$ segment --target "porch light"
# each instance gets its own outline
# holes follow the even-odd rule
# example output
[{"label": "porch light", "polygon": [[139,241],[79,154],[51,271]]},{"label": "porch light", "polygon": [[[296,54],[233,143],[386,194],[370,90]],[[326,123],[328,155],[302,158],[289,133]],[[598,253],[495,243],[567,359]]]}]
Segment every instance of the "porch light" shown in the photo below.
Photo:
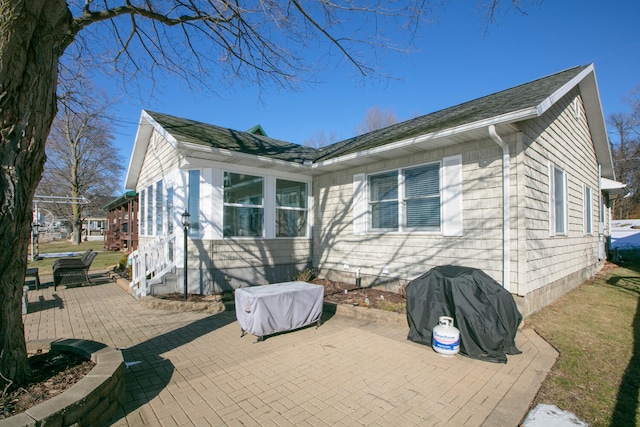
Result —
[{"label": "porch light", "polygon": [[181,221],[183,226],[184,236],[184,280],[184,300],[186,301],[188,297],[187,270],[187,257],[188,259],[187,242],[188,231],[190,224],[190,215],[188,211],[184,211],[181,216]]},{"label": "porch light", "polygon": [[188,229],[190,225],[190,215],[187,210],[186,212],[183,212],[181,216],[181,220],[182,224],[185,229]]}]

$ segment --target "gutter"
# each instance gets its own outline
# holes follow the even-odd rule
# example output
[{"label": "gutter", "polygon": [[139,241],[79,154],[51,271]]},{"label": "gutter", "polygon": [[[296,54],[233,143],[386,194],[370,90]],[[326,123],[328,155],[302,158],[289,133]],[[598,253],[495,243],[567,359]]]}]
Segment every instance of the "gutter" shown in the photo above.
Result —
[{"label": "gutter", "polygon": [[489,135],[494,142],[502,148],[503,155],[502,158],[503,197],[503,287],[510,291],[510,206],[509,202],[510,194],[509,195],[510,179],[509,171],[510,165],[510,160],[509,147],[496,132],[495,125],[488,125],[488,131]]}]

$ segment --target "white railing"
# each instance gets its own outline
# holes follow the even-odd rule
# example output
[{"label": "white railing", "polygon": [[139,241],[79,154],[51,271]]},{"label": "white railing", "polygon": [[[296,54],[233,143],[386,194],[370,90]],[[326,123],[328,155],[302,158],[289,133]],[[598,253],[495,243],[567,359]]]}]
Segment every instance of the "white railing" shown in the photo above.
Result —
[{"label": "white railing", "polygon": [[160,236],[149,242],[130,254],[128,258],[128,264],[132,267],[130,287],[132,295],[137,299],[148,294],[149,286],[152,279],[160,279],[165,274],[173,270],[175,267],[176,233],[168,236]]}]

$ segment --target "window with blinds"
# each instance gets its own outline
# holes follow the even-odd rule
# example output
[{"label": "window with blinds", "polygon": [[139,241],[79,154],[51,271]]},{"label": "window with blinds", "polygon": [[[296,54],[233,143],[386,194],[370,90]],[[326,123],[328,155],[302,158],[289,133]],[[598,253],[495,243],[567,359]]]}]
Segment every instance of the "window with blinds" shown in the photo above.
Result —
[{"label": "window with blinds", "polygon": [[441,223],[440,164],[435,163],[427,165],[370,175],[367,181],[369,192],[370,229],[378,231],[391,230],[415,230],[438,231]]},{"label": "window with blinds", "polygon": [[414,228],[434,230],[439,230],[440,226],[440,189],[439,164],[433,164],[425,166],[404,170],[404,183],[405,195],[404,202],[406,209],[406,224],[407,228]]},{"label": "window with blinds", "polygon": [[381,174],[373,175],[369,176],[369,201],[371,217],[371,228],[375,230],[380,229],[397,229],[399,224],[398,219],[398,193],[399,189],[398,170]]}]

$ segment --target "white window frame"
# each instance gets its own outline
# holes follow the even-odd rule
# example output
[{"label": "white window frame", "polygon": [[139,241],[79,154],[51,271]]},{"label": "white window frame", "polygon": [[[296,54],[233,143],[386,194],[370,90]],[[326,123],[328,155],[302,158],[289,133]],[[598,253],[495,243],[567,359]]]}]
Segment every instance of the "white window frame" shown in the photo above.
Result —
[{"label": "white window frame", "polygon": [[161,235],[165,232],[164,228],[165,209],[166,197],[164,193],[164,184],[162,180],[157,180],[154,185],[154,215],[155,235]]},{"label": "white window frame", "polygon": [[584,223],[584,233],[588,235],[593,235],[593,191],[590,186],[584,185],[583,194],[583,201]]},{"label": "white window frame", "polygon": [[[568,180],[566,171],[553,163],[549,163],[549,230],[550,236],[568,236],[568,203],[567,184]],[[556,190],[560,184],[562,191],[562,197],[561,206],[563,218],[561,231],[558,229],[557,218],[558,211],[556,197]],[[562,182],[557,183],[556,172],[560,173]]]},{"label": "white window frame", "polygon": [[300,184],[304,184],[305,188],[305,207],[302,208],[298,207],[282,206],[278,206],[277,201],[278,200],[274,200],[275,214],[274,221],[277,221],[278,215],[278,210],[287,211],[293,211],[304,212],[305,216],[305,220],[304,235],[296,236],[277,236],[277,228],[275,222],[274,225],[276,234],[275,237],[279,239],[306,238],[308,238],[309,232],[309,184],[308,182],[285,178],[275,177],[275,190],[274,199],[277,194],[277,181],[286,181],[295,182]]},{"label": "white window frame", "polygon": [[[200,169],[188,169],[186,176],[186,188],[187,192],[186,203],[186,208],[189,213],[190,217],[189,231],[188,232],[189,236],[193,238],[201,238],[203,233],[203,225],[201,222],[201,217],[200,210],[202,195],[202,191],[203,171]],[[198,172],[198,192],[197,197],[194,201],[191,191],[191,184],[192,172]],[[194,213],[192,210],[193,205],[197,206]]]},{"label": "white window frame", "polygon": [[[222,189],[223,198],[222,215],[222,222],[223,238],[228,239],[237,239],[241,238],[258,239],[264,238],[266,235],[267,212],[266,208],[267,202],[267,187],[266,189],[267,178],[263,175],[252,173],[246,173],[229,170],[225,170],[221,173],[223,174]],[[233,174],[244,174],[256,177],[262,179],[262,204],[258,205],[246,203],[229,203],[224,200],[224,177],[226,173]],[[224,210],[228,207],[245,208],[258,209],[262,209],[262,234],[258,236],[225,236],[224,233],[225,226],[224,221]]]},{"label": "white window frame", "polygon": [[[442,212],[443,206],[442,198],[443,190],[443,165],[441,161],[437,161],[395,169],[366,174],[364,182],[367,211],[366,227],[367,233],[385,233],[390,232],[405,233],[409,232],[432,233],[442,234],[443,230],[443,216]],[[408,170],[438,164],[438,180],[439,216],[439,224],[437,228],[433,227],[407,227],[406,208],[407,201],[405,176],[405,172]],[[372,204],[377,203],[370,200],[371,178],[380,175],[392,173],[395,172],[397,177],[397,197],[395,201],[398,207],[397,218],[398,225],[397,228],[374,228],[372,223],[373,219],[372,214]]]},{"label": "white window frame", "polygon": [[141,236],[146,236],[146,195],[147,197],[146,191],[146,187],[142,189],[141,188],[138,207],[139,212],[138,213],[139,225],[138,229]]}]

